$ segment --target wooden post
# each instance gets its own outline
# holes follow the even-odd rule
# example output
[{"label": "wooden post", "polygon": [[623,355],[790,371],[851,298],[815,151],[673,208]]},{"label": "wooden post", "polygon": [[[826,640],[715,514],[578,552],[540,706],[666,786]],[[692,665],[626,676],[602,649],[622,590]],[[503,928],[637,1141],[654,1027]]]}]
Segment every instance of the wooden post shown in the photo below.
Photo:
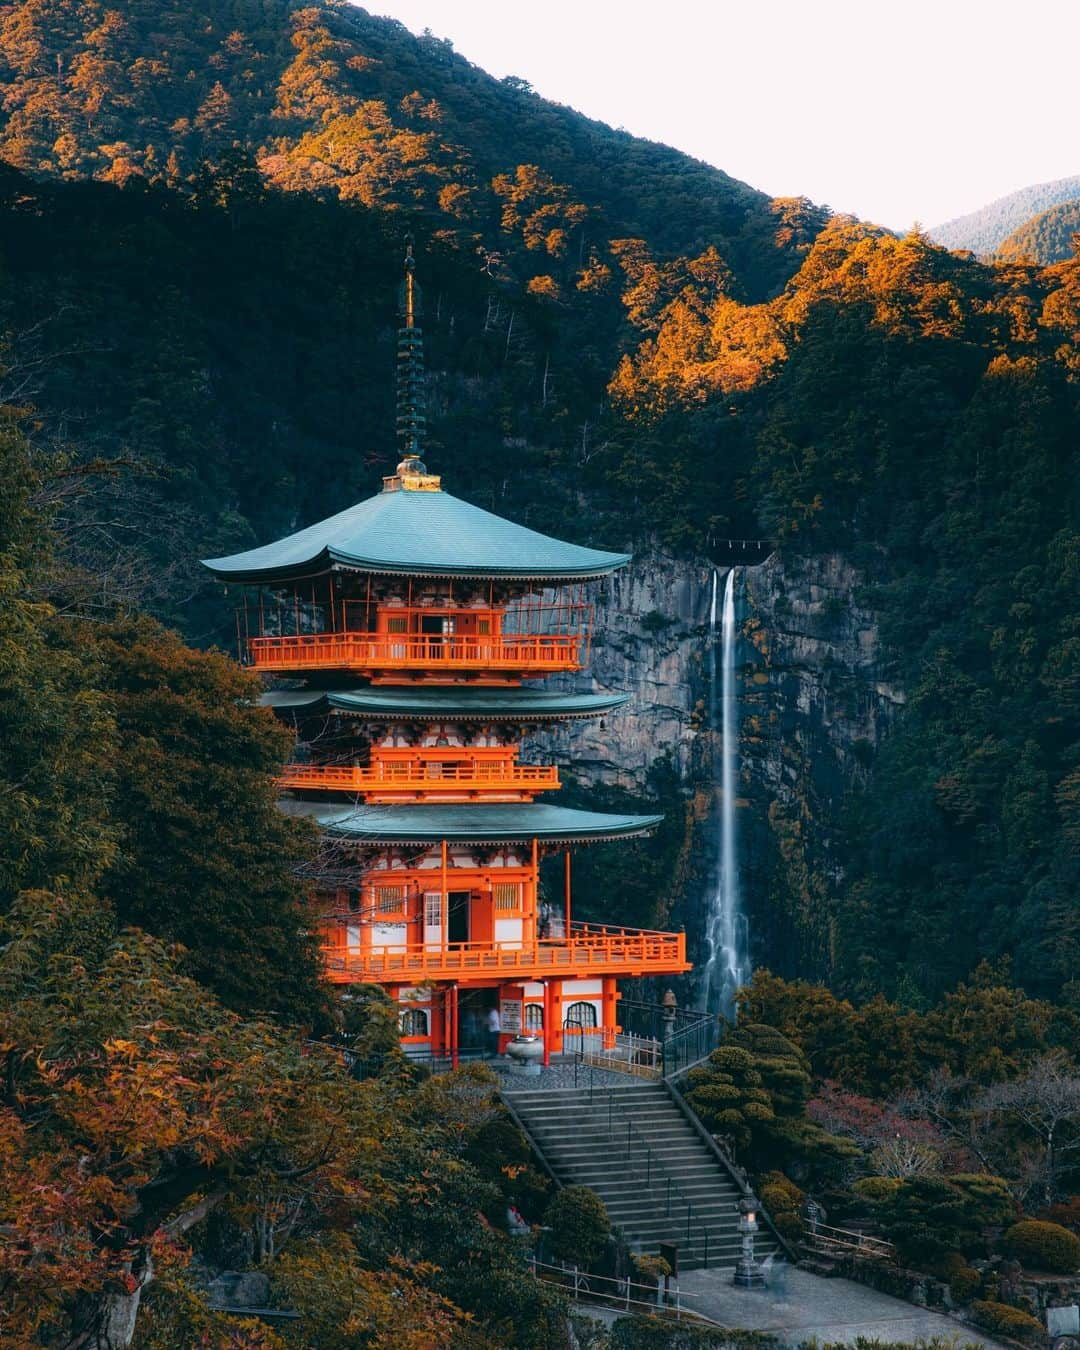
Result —
[{"label": "wooden post", "polygon": [[451,987],[451,1053],[452,1067],[457,1068],[459,1063],[459,986],[455,984]]},{"label": "wooden post", "polygon": [[564,937],[568,942],[571,937],[571,850],[566,848],[564,858]]},{"label": "wooden post", "polygon": [[538,938],[538,893],[539,887],[538,860],[538,840],[534,837],[531,842],[531,858],[532,892],[529,921],[531,926],[529,937],[535,948]]},{"label": "wooden post", "polygon": [[543,985],[543,1017],[544,1025],[543,1048],[543,1058],[542,1062],[545,1067],[550,1066],[551,1054],[556,1033],[554,1024],[555,1020],[555,1001],[553,997],[553,986],[551,981],[544,980]]},{"label": "wooden post", "polygon": [[448,882],[447,878],[448,860],[448,851],[447,842],[444,838],[441,842],[441,903],[440,907],[441,929],[441,945],[445,967],[446,962],[445,958],[448,945]]},{"label": "wooden post", "polygon": [[614,977],[604,977],[602,984],[602,1041],[605,1048],[611,1048],[614,1044],[614,1039],[617,1027],[616,1003],[618,998],[616,981]]}]

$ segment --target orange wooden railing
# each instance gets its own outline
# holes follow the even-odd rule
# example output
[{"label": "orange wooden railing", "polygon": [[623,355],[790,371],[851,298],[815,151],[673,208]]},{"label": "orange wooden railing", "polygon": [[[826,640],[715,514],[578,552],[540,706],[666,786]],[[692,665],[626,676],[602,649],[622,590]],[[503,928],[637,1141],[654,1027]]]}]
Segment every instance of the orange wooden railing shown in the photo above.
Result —
[{"label": "orange wooden railing", "polygon": [[524,941],[519,944],[460,944],[443,947],[427,944],[415,944],[343,951],[339,948],[324,949],[327,974],[332,982],[443,979],[458,979],[489,974],[515,974],[522,977],[588,973],[631,974],[679,973],[687,970],[685,934],[606,928],[575,924],[570,938],[556,941]]},{"label": "orange wooden railing", "polygon": [[315,790],[340,790],[377,794],[381,791],[402,792],[448,789],[462,792],[507,790],[531,792],[554,789],[560,786],[558,766],[526,765],[503,761],[444,764],[428,762],[400,763],[380,763],[367,767],[332,765],[285,765],[278,782],[286,788],[307,788]]},{"label": "orange wooden railing", "polygon": [[286,671],[312,668],[369,671],[417,669],[437,671],[454,670],[489,670],[507,672],[550,672],[579,670],[584,666],[586,640],[584,636],[533,636],[471,639],[456,637],[419,638],[395,634],[325,633],[296,636],[251,638],[247,644],[249,664],[266,671]]}]

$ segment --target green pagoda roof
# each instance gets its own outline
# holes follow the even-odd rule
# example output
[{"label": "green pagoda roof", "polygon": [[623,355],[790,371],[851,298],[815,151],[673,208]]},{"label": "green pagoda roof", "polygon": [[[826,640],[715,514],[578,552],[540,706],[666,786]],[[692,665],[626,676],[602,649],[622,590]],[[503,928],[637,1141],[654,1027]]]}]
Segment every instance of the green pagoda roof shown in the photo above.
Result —
[{"label": "green pagoda roof", "polygon": [[535,838],[542,842],[593,842],[645,835],[660,825],[663,817],[597,813],[544,804],[370,805],[345,809],[307,802],[282,802],[283,808],[290,814],[310,815],[328,837],[361,843],[427,843],[443,841],[485,843],[528,842]]},{"label": "green pagoda roof", "polygon": [[631,561],[629,555],[599,551],[561,541],[509,521],[440,490],[386,490],[316,524],[270,544],[230,556],[205,560],[203,564],[222,580],[245,583],[269,583],[322,573],[336,566],[376,574],[400,573],[417,576],[510,579],[588,579],[604,576]]},{"label": "green pagoda roof", "polygon": [[282,712],[293,711],[322,715],[330,711],[374,719],[426,716],[462,720],[511,720],[534,721],[597,717],[624,705],[630,696],[623,694],[561,693],[538,689],[465,686],[420,688],[398,687],[361,688],[348,690],[274,690],[261,695],[260,704]]}]

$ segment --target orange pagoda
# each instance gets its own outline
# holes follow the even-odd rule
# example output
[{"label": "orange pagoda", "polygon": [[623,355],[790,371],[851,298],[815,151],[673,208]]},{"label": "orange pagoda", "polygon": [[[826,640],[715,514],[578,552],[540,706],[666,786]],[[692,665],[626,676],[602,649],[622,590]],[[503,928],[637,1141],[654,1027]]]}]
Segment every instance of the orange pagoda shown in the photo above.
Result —
[{"label": "orange pagoda", "polygon": [[[410,1054],[452,1057],[491,1044],[492,1009],[499,1014],[499,1049],[518,1032],[542,1036],[545,1061],[584,1040],[611,1043],[618,1028],[618,979],[686,972],[685,935],[578,922],[572,916],[572,850],[581,845],[647,834],[661,817],[587,813],[542,800],[561,785],[557,766],[522,761],[522,740],[536,726],[609,714],[627,701],[621,694],[556,692],[539,683],[545,677],[587,668],[592,620],[587,585],[628,564],[629,556],[572,545],[505,520],[449,494],[420,459],[423,372],[416,286],[410,247],[402,298],[398,375],[399,429],[407,451],[379,494],[275,543],[204,563],[217,578],[248,588],[241,639],[243,660],[275,681],[263,701],[296,728],[298,752],[282,774],[283,810],[313,816],[326,842],[314,897],[328,977],[339,984],[378,983],[399,1003],[402,1046]],[[559,894],[541,890],[540,862],[561,854]]]}]

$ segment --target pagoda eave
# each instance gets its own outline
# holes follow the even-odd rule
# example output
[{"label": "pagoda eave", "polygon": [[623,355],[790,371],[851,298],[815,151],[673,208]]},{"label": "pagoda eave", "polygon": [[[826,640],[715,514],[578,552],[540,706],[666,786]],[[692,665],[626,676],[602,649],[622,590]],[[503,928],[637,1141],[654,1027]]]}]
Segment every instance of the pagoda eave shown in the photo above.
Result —
[{"label": "pagoda eave", "polygon": [[329,809],[326,802],[284,801],[281,806],[289,814],[311,816],[325,836],[341,844],[372,845],[422,845],[442,842],[485,845],[538,842],[553,845],[590,844],[647,836],[662,823],[663,816],[623,816],[582,811],[546,804],[424,804],[369,806]]},{"label": "pagoda eave", "polygon": [[532,722],[594,719],[624,706],[631,696],[624,694],[557,694],[524,686],[454,686],[404,686],[350,689],[271,690],[260,697],[260,704],[280,713],[294,712],[306,715],[335,714],[367,720],[396,720],[421,717],[458,722]]}]

